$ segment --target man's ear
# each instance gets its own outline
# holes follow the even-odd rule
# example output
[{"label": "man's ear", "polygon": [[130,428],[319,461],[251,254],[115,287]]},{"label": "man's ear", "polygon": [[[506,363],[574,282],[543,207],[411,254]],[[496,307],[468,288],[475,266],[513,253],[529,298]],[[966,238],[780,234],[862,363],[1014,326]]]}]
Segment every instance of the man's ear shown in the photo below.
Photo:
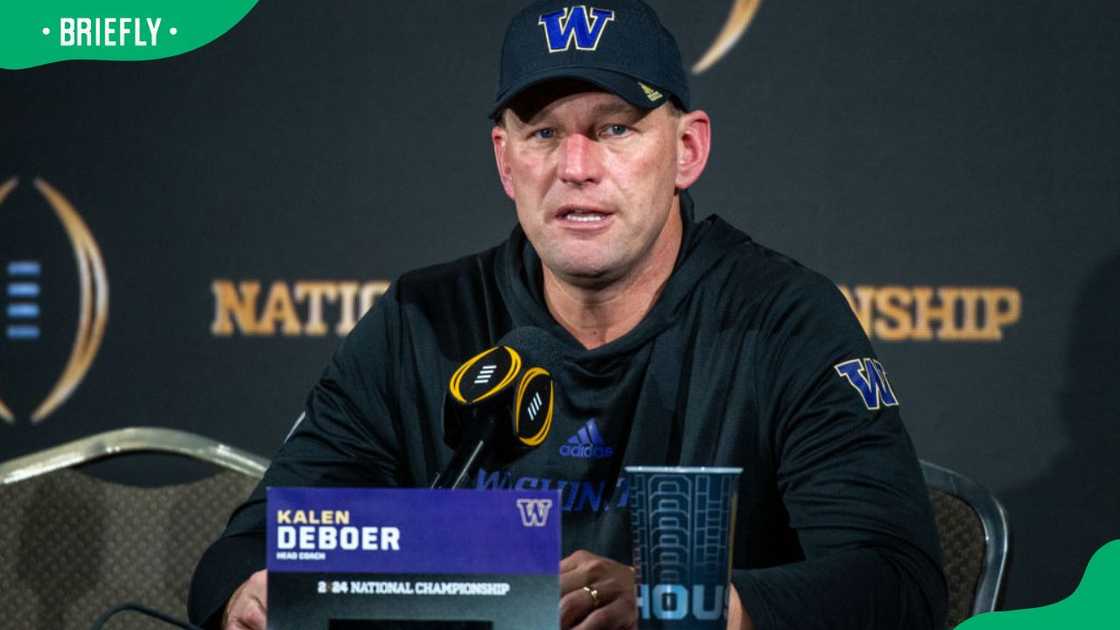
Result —
[{"label": "man's ear", "polygon": [[710,152],[711,144],[711,122],[709,116],[702,109],[681,114],[678,124],[677,143],[678,141],[676,188],[680,191],[691,186],[700,176],[706,166]]},{"label": "man's ear", "polygon": [[498,173],[502,186],[506,194],[512,199],[514,199],[514,191],[506,154],[508,147],[509,136],[507,130],[500,124],[496,124],[492,129],[491,136]]}]

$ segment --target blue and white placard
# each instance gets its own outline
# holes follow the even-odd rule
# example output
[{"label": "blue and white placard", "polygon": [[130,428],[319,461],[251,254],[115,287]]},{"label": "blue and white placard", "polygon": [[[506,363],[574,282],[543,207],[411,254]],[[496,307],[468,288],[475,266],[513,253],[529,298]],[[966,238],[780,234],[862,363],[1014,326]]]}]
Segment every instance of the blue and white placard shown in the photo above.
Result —
[{"label": "blue and white placard", "polygon": [[398,622],[406,620],[424,621],[424,628],[556,628],[559,595],[560,509],[558,492],[397,489],[268,488],[267,545],[269,628],[411,628]]}]

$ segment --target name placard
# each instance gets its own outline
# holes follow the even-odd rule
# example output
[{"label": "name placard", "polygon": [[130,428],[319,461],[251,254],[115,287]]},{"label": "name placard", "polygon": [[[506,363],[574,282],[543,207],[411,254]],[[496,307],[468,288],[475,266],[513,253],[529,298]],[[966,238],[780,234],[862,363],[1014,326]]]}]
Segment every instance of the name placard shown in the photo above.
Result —
[{"label": "name placard", "polygon": [[360,628],[368,630],[410,627],[399,622],[424,620],[426,628],[555,628],[558,624],[560,537],[560,493],[545,491],[490,491],[393,489],[268,488],[267,545],[269,628]]}]

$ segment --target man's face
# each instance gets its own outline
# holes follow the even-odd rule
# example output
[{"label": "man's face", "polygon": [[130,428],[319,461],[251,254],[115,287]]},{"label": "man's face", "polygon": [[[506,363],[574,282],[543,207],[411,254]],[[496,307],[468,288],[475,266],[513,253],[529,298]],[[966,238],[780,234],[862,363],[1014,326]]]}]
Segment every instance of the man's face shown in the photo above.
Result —
[{"label": "man's face", "polygon": [[678,183],[678,147],[681,116],[666,106],[648,112],[636,108],[614,94],[594,90],[584,84],[543,87],[505,112],[502,124],[495,127],[492,136],[503,186],[514,201],[521,226],[548,269],[568,283],[592,285],[612,282],[634,271],[659,249],[659,239],[678,238],[679,231],[666,230],[672,212],[678,207],[675,194]]}]

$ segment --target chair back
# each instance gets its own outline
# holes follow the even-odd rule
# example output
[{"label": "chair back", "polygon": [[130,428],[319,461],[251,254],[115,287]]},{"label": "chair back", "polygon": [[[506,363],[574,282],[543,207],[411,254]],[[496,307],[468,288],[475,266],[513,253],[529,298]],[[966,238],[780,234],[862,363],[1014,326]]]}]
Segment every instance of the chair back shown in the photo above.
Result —
[{"label": "chair back", "polygon": [[[267,466],[267,460],[196,435],[164,429],[134,428],[100,434],[0,464],[0,549],[11,550],[0,565],[0,615],[6,628],[88,628],[99,615],[115,605],[131,601],[186,619],[188,585],[195,565],[208,545],[219,536],[231,511],[251,493]],[[182,454],[213,463],[223,469],[215,475],[195,482],[154,487],[132,487],[102,480],[68,467],[120,452],[151,451]],[[113,616],[106,629],[149,628],[158,622],[131,612]]]},{"label": "chair back", "polygon": [[956,472],[922,460],[921,465],[933,507],[939,539],[943,554],[945,575],[949,594],[947,628],[953,628],[967,618],[983,612],[994,610],[1002,591],[1009,552],[1009,528],[1005,510],[991,492],[974,481]]}]

